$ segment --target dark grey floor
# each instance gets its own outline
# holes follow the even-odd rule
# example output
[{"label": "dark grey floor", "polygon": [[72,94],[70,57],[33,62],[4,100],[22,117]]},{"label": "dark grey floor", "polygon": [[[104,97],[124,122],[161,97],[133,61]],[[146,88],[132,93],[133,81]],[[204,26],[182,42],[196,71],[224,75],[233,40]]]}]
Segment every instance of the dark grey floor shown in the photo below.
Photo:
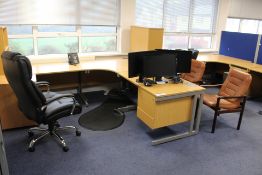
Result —
[{"label": "dark grey floor", "polygon": [[[230,114],[224,115],[218,120],[216,133],[211,135],[210,130],[212,122],[213,111],[204,106],[202,110],[202,117],[199,134],[195,136],[179,140],[156,146],[151,146],[151,139],[147,133],[149,130],[136,116],[136,112],[130,112],[126,114],[126,120],[122,126],[114,130],[103,132],[97,132],[91,131],[81,128],[82,133],[82,137],[77,137],[70,133],[63,134],[71,150],[65,154],[53,139],[49,138],[42,141],[41,144],[36,145],[36,151],[32,153],[26,151],[27,145],[29,141],[26,133],[26,129],[20,129],[4,132],[4,136],[10,172],[11,175],[29,175],[33,174],[40,175],[130,175],[156,175],[160,174],[167,175],[232,175],[262,175],[262,115],[258,115],[257,112],[262,109],[262,102],[248,100],[241,129],[239,132],[235,128],[237,124],[238,114]],[[78,120],[79,116],[72,116],[61,120],[61,125],[72,124],[78,125]],[[103,98],[89,98],[91,105],[85,110],[91,110],[100,104]]]}]

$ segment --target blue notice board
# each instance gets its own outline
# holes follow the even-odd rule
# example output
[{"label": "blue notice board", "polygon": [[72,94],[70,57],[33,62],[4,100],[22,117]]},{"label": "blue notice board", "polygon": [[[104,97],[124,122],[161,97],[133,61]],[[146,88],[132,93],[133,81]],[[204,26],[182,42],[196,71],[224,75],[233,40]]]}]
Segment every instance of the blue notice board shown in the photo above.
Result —
[{"label": "blue notice board", "polygon": [[221,40],[220,46],[219,53],[220,54],[224,55],[238,58],[254,62],[254,60],[256,49],[257,44],[258,36],[257,34],[250,34],[246,33],[232,32],[222,31]]}]

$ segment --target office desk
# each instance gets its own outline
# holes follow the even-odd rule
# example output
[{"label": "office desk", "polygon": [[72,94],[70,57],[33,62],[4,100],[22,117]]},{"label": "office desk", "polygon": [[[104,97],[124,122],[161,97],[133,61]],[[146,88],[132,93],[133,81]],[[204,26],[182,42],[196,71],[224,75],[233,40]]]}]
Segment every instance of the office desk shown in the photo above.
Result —
[{"label": "office desk", "polygon": [[[207,63],[218,63],[226,65],[228,65],[228,67],[234,67],[239,68],[245,71],[250,73],[252,76],[252,81],[248,95],[251,97],[258,97],[262,96],[262,90],[261,92],[262,86],[262,65],[260,65],[253,63],[252,62],[240,59],[227,56],[220,55],[216,54],[208,54],[206,55],[200,54],[197,59],[197,60],[206,62]],[[227,72],[228,70],[228,68],[220,68],[218,65],[218,72],[222,73],[223,72]],[[214,72],[216,71],[215,68],[212,67],[211,71]],[[208,65],[206,68],[207,71],[208,67]]]},{"label": "office desk", "polygon": [[[138,106],[137,115],[149,128],[154,129],[186,122],[190,123],[188,131],[184,133],[166,137],[153,141],[152,144],[158,144],[193,135],[198,133],[201,114],[202,96],[205,89],[186,81],[182,84],[173,84],[155,85],[151,87],[146,87],[141,83],[137,83],[135,78],[128,78],[128,59],[116,59],[114,60],[92,61],[83,61],[79,64],[75,66],[69,65],[65,63],[37,64],[33,64],[33,73],[37,75],[61,73],[85,71],[100,70],[115,72],[117,75],[122,77],[138,87]],[[199,105],[196,105],[199,97]]]},{"label": "office desk", "polygon": [[262,65],[256,64],[249,61],[244,60],[232,57],[216,54],[200,54],[197,59],[197,60],[209,63],[220,63],[245,69],[248,71],[254,71],[252,72],[262,73]]}]

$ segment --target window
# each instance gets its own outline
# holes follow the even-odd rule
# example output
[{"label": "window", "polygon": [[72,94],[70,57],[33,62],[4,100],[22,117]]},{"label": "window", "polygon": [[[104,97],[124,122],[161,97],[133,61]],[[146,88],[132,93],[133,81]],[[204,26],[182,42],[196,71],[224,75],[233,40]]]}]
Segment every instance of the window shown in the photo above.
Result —
[{"label": "window", "polygon": [[64,26],[58,25],[60,26],[52,25],[39,25],[38,28],[38,32],[74,32],[76,31],[76,27],[74,26]]},{"label": "window", "polygon": [[32,34],[32,26],[24,25],[18,25],[20,26],[14,25],[10,25],[12,26],[8,26],[8,34],[11,35],[21,35],[28,34]]},{"label": "window", "polygon": [[211,48],[211,44],[212,38],[211,36],[193,36],[191,37],[190,38],[190,48],[195,48],[202,49]]},{"label": "window", "polygon": [[31,38],[21,38],[19,39],[9,39],[9,44],[10,50],[11,50],[21,53],[25,55],[32,55],[34,54],[33,39]]},{"label": "window", "polygon": [[50,54],[65,54],[71,52],[78,52],[78,41],[77,37],[59,37],[53,38],[55,37],[49,38],[39,38],[37,39],[38,49],[38,53],[39,55]]},{"label": "window", "polygon": [[20,52],[25,55],[61,54],[64,54],[70,52],[78,52],[82,53],[91,52],[112,52],[117,51],[117,40],[120,15],[120,0],[105,0],[101,1],[87,0],[66,0],[24,1],[19,0],[3,1],[0,0],[0,25],[8,28],[9,45],[12,50]]},{"label": "window", "polygon": [[38,25],[34,26],[30,25],[13,25],[11,26],[7,26],[8,30],[9,38],[9,45],[11,50],[19,52],[25,55],[34,55],[57,54],[65,54],[71,52],[78,52],[82,53],[95,52],[113,52],[117,51],[117,26],[83,26],[61,25]]},{"label": "window", "polygon": [[113,37],[110,36],[106,37],[82,37],[82,51],[86,53],[87,52],[100,52],[115,51],[116,49],[116,37]]},{"label": "window", "polygon": [[170,49],[179,48],[186,49],[188,46],[188,36],[171,35],[165,35],[164,38],[164,42],[163,46],[164,45],[166,49]]},{"label": "window", "polygon": [[256,34],[258,29],[258,22],[260,21],[256,20],[241,20],[240,31],[240,32],[245,33],[252,33]]},{"label": "window", "polygon": [[239,31],[240,19],[238,19],[228,18],[226,22],[226,31],[237,32]]},{"label": "window", "polygon": [[[217,13],[218,4],[218,0],[156,0],[157,2],[142,0],[136,0],[136,25],[147,27],[163,27],[165,31],[164,36],[164,48],[171,49],[175,49],[179,48],[184,49],[193,47],[197,49],[207,49],[212,47],[212,39],[215,33],[215,28]],[[197,42],[203,42],[202,44]]]},{"label": "window", "polygon": [[261,34],[262,34],[262,21],[260,21],[259,24],[258,33]]},{"label": "window", "polygon": [[97,26],[82,26],[81,28],[81,32],[84,33],[111,33],[113,34],[117,32],[117,28],[116,27],[108,26],[101,27]]},{"label": "window", "polygon": [[227,21],[225,31],[236,32],[249,33],[258,34],[262,34],[262,20],[248,19],[243,19],[231,18],[227,18]]}]

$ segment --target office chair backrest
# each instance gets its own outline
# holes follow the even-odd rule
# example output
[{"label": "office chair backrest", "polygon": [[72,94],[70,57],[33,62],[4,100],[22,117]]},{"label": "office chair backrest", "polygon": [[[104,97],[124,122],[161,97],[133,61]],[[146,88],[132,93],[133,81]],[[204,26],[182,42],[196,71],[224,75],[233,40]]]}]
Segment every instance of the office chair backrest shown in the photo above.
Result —
[{"label": "office chair backrest", "polygon": [[21,111],[24,113],[26,117],[39,123],[43,122],[44,116],[43,107],[46,103],[46,99],[42,93],[31,79],[32,77],[32,69],[31,64],[28,58],[24,56],[23,56],[19,53],[9,51],[5,51],[2,55],[3,66],[5,75],[18,100],[18,105]]},{"label": "office chair backrest", "polygon": [[[252,76],[249,74],[245,72],[231,68],[228,75],[221,88],[219,92],[219,95],[222,96],[243,96],[247,93],[252,80]],[[229,101],[234,102],[238,101],[239,100],[233,99],[229,99]]]},{"label": "office chair backrest", "polygon": [[190,73],[186,73],[182,74],[182,78],[186,80],[194,83],[201,82],[202,80],[203,75],[205,70],[205,63],[203,62],[192,59],[191,65],[191,69]]}]

